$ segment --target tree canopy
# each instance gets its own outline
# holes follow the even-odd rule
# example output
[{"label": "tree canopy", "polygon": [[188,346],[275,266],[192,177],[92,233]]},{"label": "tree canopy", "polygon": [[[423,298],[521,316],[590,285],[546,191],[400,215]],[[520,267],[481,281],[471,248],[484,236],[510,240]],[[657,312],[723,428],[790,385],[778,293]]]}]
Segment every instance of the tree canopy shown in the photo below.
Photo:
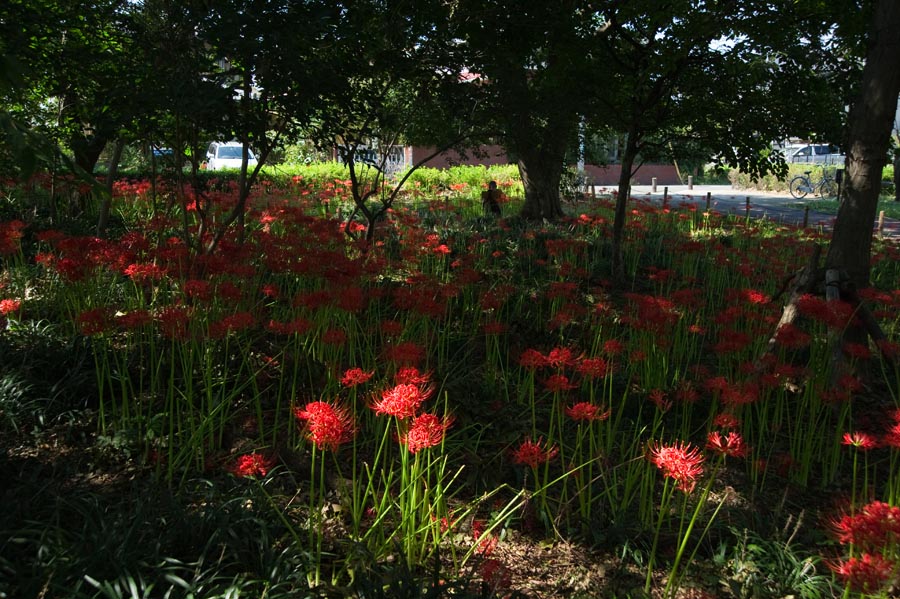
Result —
[{"label": "tree canopy", "polygon": [[[830,141],[842,136],[845,108],[858,90],[873,0],[678,0],[661,4],[650,0],[565,0],[561,3],[470,0],[411,2],[305,0],[301,2],[245,0],[175,2],[168,0],[73,2],[69,0],[10,1],[0,9],[3,60],[11,66],[2,97],[5,131],[41,131],[90,173],[107,143],[133,141],[168,145],[191,157],[195,169],[204,144],[212,139],[238,139],[265,159],[282,142],[303,137],[329,147],[342,147],[342,158],[356,163],[355,149],[376,140],[414,142],[439,148],[497,140],[518,164],[525,188],[524,217],[554,219],[563,214],[558,191],[563,169],[580,127],[615,132],[621,141],[621,178],[614,247],[621,234],[631,176],[642,161],[699,153],[757,176],[768,172],[783,173],[784,163],[770,142],[792,134]],[[241,187],[247,189],[255,173],[245,172]],[[356,194],[359,210],[368,211],[362,194]]]}]

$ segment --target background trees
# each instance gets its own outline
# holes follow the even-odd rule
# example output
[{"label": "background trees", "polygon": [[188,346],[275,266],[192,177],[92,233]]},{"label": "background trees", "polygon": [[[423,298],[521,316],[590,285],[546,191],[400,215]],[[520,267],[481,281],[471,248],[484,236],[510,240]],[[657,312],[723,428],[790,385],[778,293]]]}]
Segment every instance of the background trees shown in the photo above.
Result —
[{"label": "background trees", "polygon": [[453,35],[460,41],[465,63],[476,83],[471,92],[479,95],[482,105],[478,114],[483,132],[500,140],[512,158],[517,161],[525,190],[524,217],[554,219],[562,215],[558,189],[566,155],[581,118],[594,98],[605,87],[597,69],[604,58],[600,42],[607,26],[604,13],[595,7],[597,3],[579,0],[567,0],[555,3],[533,2],[518,3],[460,0],[452,16]]},{"label": "background trees", "polygon": [[[709,158],[761,177],[768,172],[787,173],[782,157],[771,150],[771,141],[794,135],[834,139],[840,131],[840,87],[822,75],[823,52],[809,50],[810,45],[827,33],[829,24],[808,11],[798,16],[785,5],[783,11],[772,11],[753,2],[684,2],[665,4],[633,2],[611,6],[608,31],[601,41],[605,58],[601,63],[602,77],[610,83],[594,99],[590,116],[624,135],[613,238],[614,271],[621,275],[621,245],[631,180],[642,159],[657,157],[677,159],[684,150],[703,148]],[[809,31],[809,38],[797,37],[797,31]]]},{"label": "background trees", "polygon": [[[112,141],[165,145],[190,158],[196,171],[205,145],[213,138],[241,140],[264,159],[284,141],[310,137],[321,146],[338,147],[356,176],[366,170],[373,180],[352,183],[357,209],[371,225],[390,204],[391,193],[375,194],[385,180],[377,168],[370,172],[357,151],[402,140],[442,148],[492,139],[500,141],[519,166],[525,189],[524,217],[555,219],[563,214],[558,191],[562,170],[583,123],[591,130],[615,131],[622,140],[621,175],[612,254],[618,255],[630,182],[636,168],[646,158],[677,158],[685,147],[757,175],[784,168],[769,142],[793,134],[834,141],[843,124],[845,108],[858,85],[865,31],[862,15],[873,2],[860,0],[745,1],[721,0],[667,2],[566,0],[561,4],[458,0],[454,2],[354,2],[233,0],[219,3],[148,0],[139,3],[12,0],[0,9],[4,59],[11,67],[2,100],[11,141],[16,130],[10,123],[26,123],[66,149],[75,164],[92,173],[103,149]],[[845,209],[865,222],[872,208],[853,200]],[[256,173],[245,170],[240,185],[245,200]],[[243,200],[226,222],[243,218]],[[109,167],[114,171],[118,153],[112,152]],[[848,192],[859,189],[859,176]]]}]

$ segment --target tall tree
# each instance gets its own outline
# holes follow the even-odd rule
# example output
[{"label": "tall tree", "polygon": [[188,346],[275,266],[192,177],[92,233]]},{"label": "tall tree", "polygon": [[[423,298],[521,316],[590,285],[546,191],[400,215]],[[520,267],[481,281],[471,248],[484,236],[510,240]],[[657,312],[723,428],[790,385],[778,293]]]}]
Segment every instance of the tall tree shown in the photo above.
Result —
[{"label": "tall tree", "polygon": [[[681,148],[704,147],[709,154],[756,177],[770,171],[783,174],[787,171],[781,155],[771,152],[770,143],[791,134],[838,134],[841,103],[834,87],[814,68],[823,55],[808,51],[809,40],[799,40],[793,33],[801,22],[814,40],[825,32],[823,24],[813,27],[808,18],[797,19],[791,11],[767,11],[753,2],[683,0],[665,3],[633,1],[612,6],[608,14],[610,26],[601,42],[606,58],[599,71],[609,83],[592,102],[592,117],[625,134],[613,234],[613,271],[622,276],[622,244],[631,180],[643,159],[657,157],[676,158]],[[797,102],[796,89],[804,90],[804,102]]]},{"label": "tall tree", "polygon": [[900,4],[894,0],[876,0],[873,7],[864,68],[857,98],[850,108],[846,149],[847,176],[842,198],[826,260],[826,267],[845,271],[856,288],[863,288],[869,286],[870,262],[874,220],[881,188],[881,172],[888,159],[890,136],[900,94]]},{"label": "tall tree", "polygon": [[[385,214],[414,170],[440,152],[460,144],[471,135],[473,123],[467,118],[475,101],[459,77],[461,65],[446,23],[449,17],[448,4],[438,0],[400,0],[392,3],[370,0],[330,3],[340,7],[339,20],[326,42],[337,76],[334,84],[321,91],[309,135],[323,148],[337,148],[339,158],[348,165],[355,209],[350,218],[362,215],[366,222],[366,236],[371,239],[376,221]],[[417,144],[433,146],[433,153],[407,168],[392,184],[387,172],[389,153],[398,151],[401,144]]]},{"label": "tall tree", "polygon": [[37,0],[31,1],[11,0],[0,7],[0,23],[4,24],[7,49],[25,68],[25,83],[17,97],[8,99],[13,110],[25,122],[43,129],[72,152],[76,165],[88,172],[92,172],[106,144],[119,136],[122,129],[129,126],[140,103],[135,96],[139,75],[135,68],[135,60],[140,54],[132,44],[133,36],[129,5],[118,0],[99,0],[91,2]]},{"label": "tall tree", "polygon": [[601,58],[598,52],[599,41],[604,34],[606,21],[594,7],[597,3],[584,0],[564,0],[560,2],[506,2],[499,0],[460,0],[450,22],[465,54],[468,68],[479,83],[471,92],[482,94],[485,120],[484,132],[497,138],[517,161],[525,191],[524,217],[555,219],[563,214],[559,194],[559,185],[568,146],[575,137],[578,123],[595,88],[593,72]]}]

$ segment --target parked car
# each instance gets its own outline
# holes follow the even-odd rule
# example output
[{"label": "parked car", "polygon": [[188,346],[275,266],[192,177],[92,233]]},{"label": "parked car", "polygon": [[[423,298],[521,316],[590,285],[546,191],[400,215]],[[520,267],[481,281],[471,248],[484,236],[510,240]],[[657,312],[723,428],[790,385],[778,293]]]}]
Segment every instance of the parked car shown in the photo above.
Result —
[{"label": "parked car", "polygon": [[[206,156],[207,170],[221,170],[227,168],[233,168],[238,169],[241,167],[243,147],[241,143],[237,142],[214,142],[209,145]],[[256,167],[258,161],[252,151],[248,147],[248,168]]]},{"label": "parked car", "polygon": [[813,163],[839,166],[844,164],[845,156],[837,147],[829,144],[800,144],[786,147],[784,151],[787,162],[794,163]]}]

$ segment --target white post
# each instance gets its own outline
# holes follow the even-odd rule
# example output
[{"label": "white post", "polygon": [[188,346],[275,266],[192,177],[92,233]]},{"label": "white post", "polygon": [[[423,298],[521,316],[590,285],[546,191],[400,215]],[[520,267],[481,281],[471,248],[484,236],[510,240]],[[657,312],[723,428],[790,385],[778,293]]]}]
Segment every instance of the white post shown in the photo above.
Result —
[{"label": "white post", "polygon": [[651,192],[656,194],[657,190],[657,178],[652,176],[651,181]]}]

